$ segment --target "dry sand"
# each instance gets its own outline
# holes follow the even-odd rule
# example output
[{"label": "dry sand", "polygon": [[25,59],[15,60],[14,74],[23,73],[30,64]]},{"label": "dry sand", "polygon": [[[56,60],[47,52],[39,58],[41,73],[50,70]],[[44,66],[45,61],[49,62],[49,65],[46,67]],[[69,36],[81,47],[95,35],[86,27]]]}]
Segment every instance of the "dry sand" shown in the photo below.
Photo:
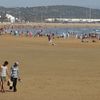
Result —
[{"label": "dry sand", "polygon": [[2,64],[4,60],[8,60],[10,64],[9,63],[9,68],[13,62],[17,60],[20,62],[20,72],[22,80],[22,82],[18,82],[18,91],[15,93],[12,92],[0,93],[0,100],[99,100],[100,98],[100,41],[95,42],[97,43],[93,43],[90,41],[87,43],[81,43],[80,40],[72,39],[65,39],[67,40],[59,39],[55,39],[56,45],[54,46],[48,44],[47,38],[36,38],[5,36],[1,36],[0,39],[0,63]]}]

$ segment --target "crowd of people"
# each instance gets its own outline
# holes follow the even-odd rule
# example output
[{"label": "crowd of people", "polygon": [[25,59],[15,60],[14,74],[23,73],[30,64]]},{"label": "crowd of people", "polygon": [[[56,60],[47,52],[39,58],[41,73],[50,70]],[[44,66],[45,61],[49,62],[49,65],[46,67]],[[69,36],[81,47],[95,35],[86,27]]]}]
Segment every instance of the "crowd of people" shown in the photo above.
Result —
[{"label": "crowd of people", "polygon": [[21,80],[19,74],[19,62],[18,61],[14,62],[14,63],[10,68],[9,70],[8,68],[9,62],[8,61],[4,61],[4,62],[0,67],[0,84],[1,90],[0,90],[3,94],[4,93],[7,91],[7,87],[8,85],[8,90],[11,91],[16,92],[17,90],[17,80],[20,81]]},{"label": "crowd of people", "polygon": [[55,32],[52,32],[52,28],[50,31],[49,28],[40,26],[34,27],[36,26],[32,27],[26,26],[27,27],[18,26],[14,27],[16,26],[8,26],[7,28],[7,26],[3,28],[0,28],[0,35],[9,34],[13,36],[21,37],[25,36],[26,37],[43,37],[43,36],[47,37],[48,43],[52,45],[55,45],[54,40],[56,38],[60,38],[67,39],[71,37],[75,38],[76,39],[80,39],[81,42],[85,42],[86,43],[90,41],[95,42],[98,40],[100,40],[100,33],[99,33],[95,31],[91,32],[91,29],[89,33],[85,32],[87,33],[78,33],[73,31],[69,32],[71,31],[66,32],[68,31],[60,33],[58,32],[59,30],[57,32],[57,28]]}]

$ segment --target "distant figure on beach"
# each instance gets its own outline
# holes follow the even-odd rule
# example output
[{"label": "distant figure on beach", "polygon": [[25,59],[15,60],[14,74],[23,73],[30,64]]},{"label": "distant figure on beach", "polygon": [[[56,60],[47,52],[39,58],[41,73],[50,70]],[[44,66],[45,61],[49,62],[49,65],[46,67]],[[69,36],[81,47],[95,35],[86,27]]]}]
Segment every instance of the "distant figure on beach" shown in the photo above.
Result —
[{"label": "distant figure on beach", "polygon": [[8,65],[8,61],[5,61],[3,65],[2,64],[0,68],[0,72],[1,84],[1,92],[5,92],[5,91],[6,80],[7,74],[9,78],[8,70],[8,66],[6,65]]},{"label": "distant figure on beach", "polygon": [[10,71],[11,75],[10,73],[11,80],[13,83],[12,87],[10,87],[10,90],[14,89],[13,90],[13,92],[16,92],[17,90],[17,80],[20,81],[21,80],[19,74],[19,62],[15,62],[11,67]]},{"label": "distant figure on beach", "polygon": [[31,37],[32,37],[33,33],[32,32],[28,32],[28,36]]},{"label": "distant figure on beach", "polygon": [[79,39],[79,35],[77,33],[75,37],[77,39]]},{"label": "distant figure on beach", "polygon": [[18,36],[18,31],[16,29],[14,32],[15,37],[17,34]]},{"label": "distant figure on beach", "polygon": [[67,38],[66,33],[63,32],[63,38],[66,39]]},{"label": "distant figure on beach", "polygon": [[50,34],[47,34],[49,44],[55,45],[55,42],[54,44],[52,39],[55,39],[53,38],[55,37]]},{"label": "distant figure on beach", "polygon": [[67,34],[67,38],[71,37],[70,36],[69,31]]},{"label": "distant figure on beach", "polygon": [[84,35],[82,33],[80,36],[81,42],[85,42],[82,40],[84,39]]},{"label": "distant figure on beach", "polygon": [[44,31],[41,29],[37,31],[35,35],[36,36],[40,37],[43,36],[42,32]]},{"label": "distant figure on beach", "polygon": [[0,35],[2,35],[4,31],[4,29],[2,28],[0,28]]}]

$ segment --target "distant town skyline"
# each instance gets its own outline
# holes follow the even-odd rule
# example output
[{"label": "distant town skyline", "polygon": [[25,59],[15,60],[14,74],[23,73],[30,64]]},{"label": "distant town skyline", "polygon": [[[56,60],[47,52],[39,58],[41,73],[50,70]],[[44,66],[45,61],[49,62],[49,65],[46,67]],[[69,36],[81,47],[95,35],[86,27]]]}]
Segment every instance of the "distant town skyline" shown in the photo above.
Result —
[{"label": "distant town skyline", "polygon": [[7,7],[31,7],[42,6],[57,5],[71,5],[85,7],[91,8],[95,8],[100,9],[100,0],[0,0],[0,6]]}]

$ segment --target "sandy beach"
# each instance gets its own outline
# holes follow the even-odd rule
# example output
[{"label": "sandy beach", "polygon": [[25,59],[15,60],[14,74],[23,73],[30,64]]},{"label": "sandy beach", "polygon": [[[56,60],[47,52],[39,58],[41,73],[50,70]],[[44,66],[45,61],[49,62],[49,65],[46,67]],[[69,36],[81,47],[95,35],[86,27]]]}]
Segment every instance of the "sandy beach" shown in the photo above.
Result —
[{"label": "sandy beach", "polygon": [[34,28],[47,28],[51,27],[52,28],[57,28],[55,27],[62,28],[60,27],[65,28],[76,28],[74,27],[79,28],[79,27],[82,28],[80,27],[85,28],[89,28],[100,27],[100,23],[38,23],[35,22],[31,23],[0,23],[0,28],[9,28],[10,26],[10,29],[13,25],[13,28],[23,28],[27,27]]},{"label": "sandy beach", "polygon": [[0,57],[1,57],[0,61],[1,65],[5,60],[9,60],[9,69],[13,62],[17,60],[20,62],[20,75],[22,79],[22,81],[18,83],[18,91],[15,93],[12,92],[0,93],[0,100],[62,100],[99,100],[100,98],[100,94],[99,96],[100,90],[100,55],[100,41],[98,40],[94,43],[90,41],[87,43],[82,43],[80,40],[71,38],[66,40],[57,38],[53,41],[57,44],[53,46],[53,45],[48,44],[47,37],[34,37],[36,38],[30,37],[18,37],[10,36],[6,35],[8,36],[0,36]]}]

